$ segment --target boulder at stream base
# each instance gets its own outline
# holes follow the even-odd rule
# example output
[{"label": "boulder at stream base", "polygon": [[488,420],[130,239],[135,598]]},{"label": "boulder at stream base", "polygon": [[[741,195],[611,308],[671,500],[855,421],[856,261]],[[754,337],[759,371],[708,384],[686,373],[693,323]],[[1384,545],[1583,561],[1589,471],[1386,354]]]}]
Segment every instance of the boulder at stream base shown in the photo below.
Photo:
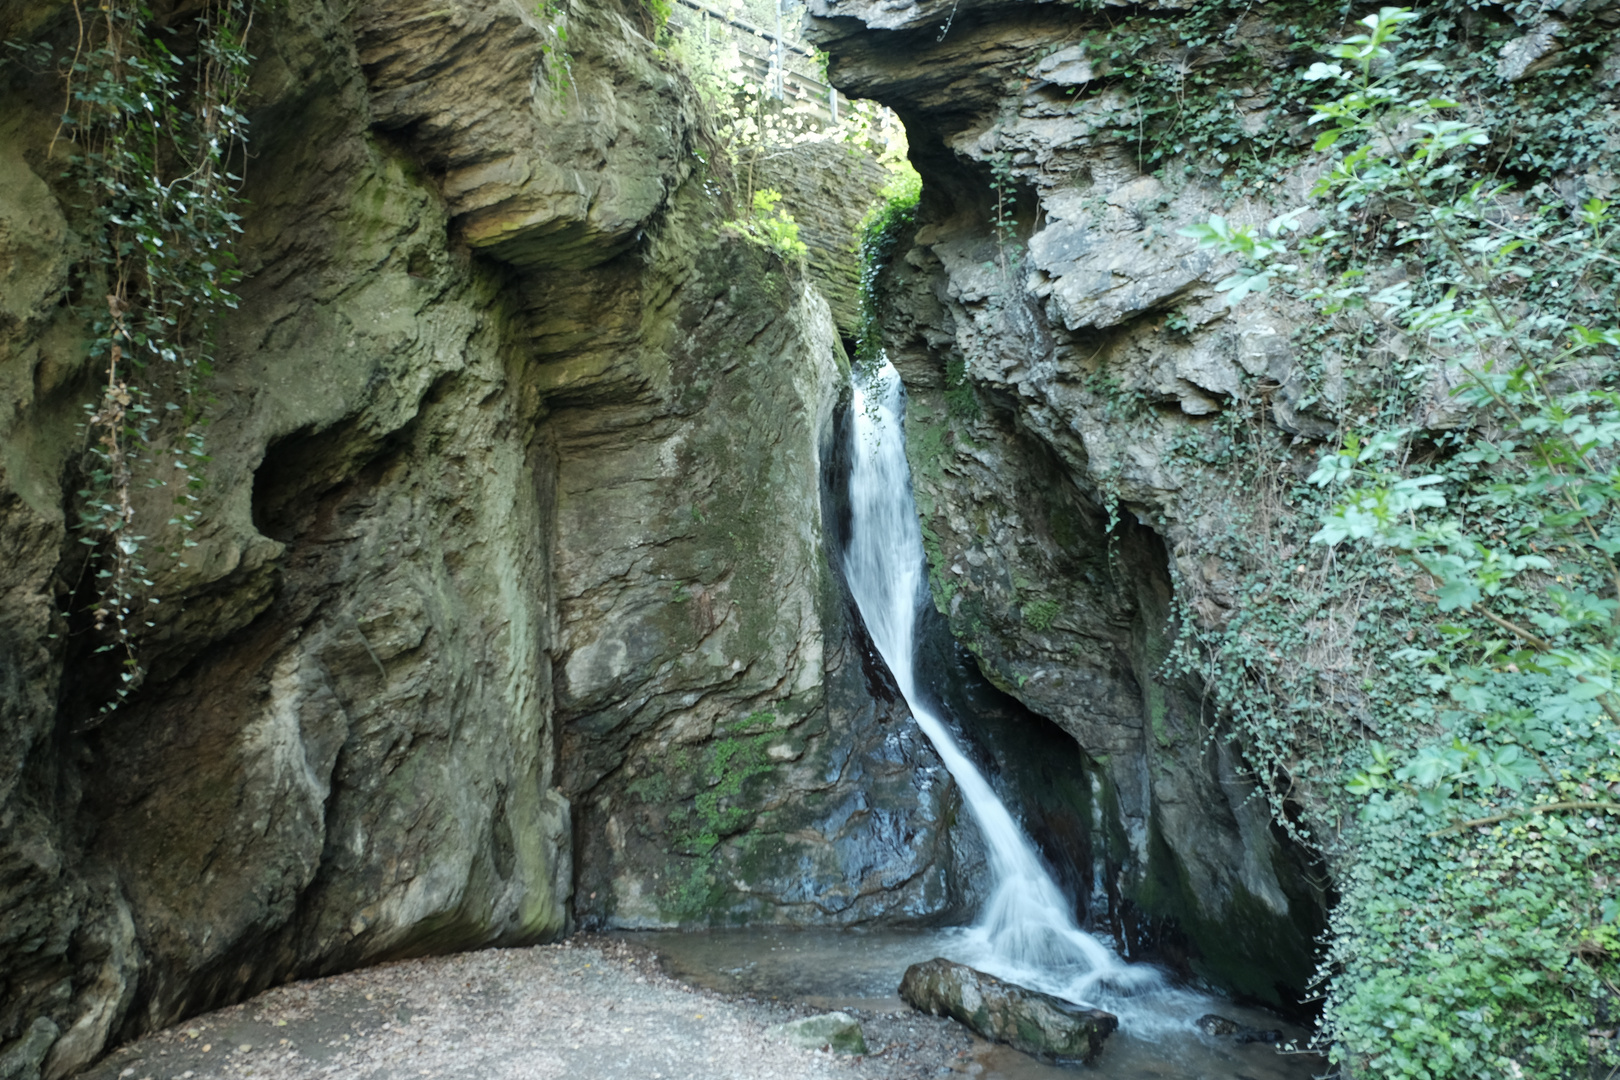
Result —
[{"label": "boulder at stream base", "polygon": [[966,966],[941,958],[909,966],[898,989],[901,997],[916,1010],[954,1018],[985,1039],[1006,1043],[1018,1050],[1043,1057],[1077,1058],[1089,1064],[1100,1054],[1105,1038],[1119,1027],[1117,1017],[1105,1011],[1086,1008],[1040,992],[1006,982]]},{"label": "boulder at stream base", "polygon": [[842,1011],[803,1018],[770,1028],[768,1033],[781,1037],[794,1046],[815,1051],[828,1046],[835,1052],[853,1054],[866,1054],[867,1048],[862,1029],[858,1021]]}]

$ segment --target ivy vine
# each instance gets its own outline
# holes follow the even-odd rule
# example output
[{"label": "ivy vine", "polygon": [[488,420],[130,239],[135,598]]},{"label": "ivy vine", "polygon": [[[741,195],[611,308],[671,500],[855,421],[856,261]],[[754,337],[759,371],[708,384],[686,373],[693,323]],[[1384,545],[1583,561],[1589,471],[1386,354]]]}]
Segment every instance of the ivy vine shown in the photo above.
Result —
[{"label": "ivy vine", "polygon": [[[1342,890],[1326,964],[1324,1038],[1336,1060],[1357,1076],[1443,1080],[1614,1075],[1620,1056],[1611,1021],[1620,1009],[1620,821],[1620,392],[1617,383],[1620,226],[1609,203],[1593,195],[1573,204],[1544,182],[1520,193],[1496,178],[1525,158],[1513,141],[1493,139],[1490,113],[1445,93],[1451,68],[1434,57],[1417,13],[1385,7],[1301,75],[1323,87],[1314,106],[1315,150],[1333,154],[1316,189],[1321,226],[1298,237],[1287,214],[1262,231],[1214,218],[1183,231],[1243,262],[1219,287],[1233,302],[1275,286],[1290,290],[1372,348],[1385,369],[1333,448],[1307,474],[1280,444],[1251,439],[1261,511],[1295,510],[1232,538],[1226,553],[1250,564],[1247,586],[1229,623],[1209,638],[1200,663],[1224,703],[1283,822],[1338,856]],[[1436,412],[1434,379],[1451,383],[1447,404]]]},{"label": "ivy vine", "polygon": [[238,304],[232,287],[241,279],[232,247],[240,226],[240,163],[247,130],[241,103],[247,87],[253,0],[204,0],[200,7],[164,12],[138,0],[110,0],[92,9],[75,3],[76,35],[71,58],[64,56],[65,106],[58,137],[72,143],[67,176],[81,199],[78,207],[90,254],[80,272],[80,295],[91,327],[90,359],[102,370],[100,395],[85,405],[86,452],[75,503],[77,540],[91,550],[86,565],[90,580],[80,589],[98,652],[120,652],[122,675],[102,714],[120,705],[145,677],[137,646],[144,630],[155,626],[153,548],[181,566],[199,517],[199,495],[208,458],[204,445],[206,381],[213,370],[212,331],[217,314]]},{"label": "ivy vine", "polygon": [[[1335,38],[1352,21],[1359,6],[1339,0],[1297,0],[1281,9],[1258,8],[1248,0],[1196,0],[1184,6],[1140,14],[1088,34],[1084,43],[1099,85],[1117,87],[1125,105],[1098,122],[1135,155],[1140,169],[1173,178],[1215,179],[1230,197],[1251,193],[1306,157],[1310,139],[1300,137],[1312,114],[1314,95],[1297,58],[1308,54],[1309,44]],[[1604,158],[1609,137],[1591,75],[1614,34],[1602,11],[1579,7],[1558,16],[1556,47],[1515,81],[1498,74],[1503,49],[1522,36],[1546,28],[1550,7],[1534,0],[1492,8],[1474,3],[1436,10],[1409,31],[1408,48],[1445,58],[1445,70],[1436,74],[1436,87],[1494,118],[1499,166],[1520,175],[1585,168]]]}]

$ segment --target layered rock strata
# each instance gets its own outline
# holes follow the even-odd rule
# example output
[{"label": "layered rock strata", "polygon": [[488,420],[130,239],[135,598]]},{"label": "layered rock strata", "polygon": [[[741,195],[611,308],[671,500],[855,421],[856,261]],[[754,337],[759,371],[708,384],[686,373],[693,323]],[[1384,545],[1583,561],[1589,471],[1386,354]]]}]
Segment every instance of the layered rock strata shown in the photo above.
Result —
[{"label": "layered rock strata", "polygon": [[[702,137],[692,86],[657,51],[639,5],[575,7],[564,80],[552,40],[525,6],[500,0],[342,5],[286,0],[257,13],[239,309],[219,326],[201,523],[183,565],[152,557],[153,628],[138,641],[148,680],[125,707],[101,717],[117,675],[80,613],[87,552],[70,526],[86,459],[76,426],[102,375],[86,359],[84,297],[98,295],[56,128],[63,89],[50,70],[7,62],[0,99],[0,786],[0,1077],[65,1076],[118,1038],[293,978],[421,952],[553,938],[577,918],[623,925],[703,923],[732,917],[807,922],[938,916],[953,904],[952,787],[891,706],[873,705],[845,606],[826,563],[818,514],[822,456],[846,370],[828,308],[794,269],[718,228],[727,215],[694,148]],[[72,6],[40,0],[6,12],[2,34],[72,50]],[[166,515],[162,490],[140,495],[140,513]],[[158,5],[157,18],[183,25],[191,9]]]},{"label": "layered rock strata", "polygon": [[756,166],[759,184],[782,192],[782,206],[790,211],[798,224],[800,240],[808,246],[807,267],[814,283],[829,303],[838,328],[847,341],[853,342],[859,331],[860,305],[860,265],[855,243],[864,218],[890,174],[863,151],[837,138],[805,142],[763,157]]}]

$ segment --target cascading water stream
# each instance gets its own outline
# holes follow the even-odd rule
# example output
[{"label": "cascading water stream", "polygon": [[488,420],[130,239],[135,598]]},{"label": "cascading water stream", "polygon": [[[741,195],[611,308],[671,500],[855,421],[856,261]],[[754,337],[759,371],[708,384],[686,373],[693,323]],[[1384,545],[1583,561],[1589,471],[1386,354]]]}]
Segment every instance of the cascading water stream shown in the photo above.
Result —
[{"label": "cascading water stream", "polygon": [[897,373],[886,363],[875,378],[855,380],[853,464],[849,484],[853,526],[844,559],[845,575],[870,635],[890,669],[917,722],[956,781],[988,848],[993,890],[956,959],[1001,977],[1079,1003],[1103,1007],[1120,1015],[1124,1029],[1141,1035],[1185,1024],[1187,1011],[1201,998],[1166,988],[1159,972],[1145,965],[1127,965],[1109,948],[1077,926],[1070,903],[1046,869],[1034,847],[981,774],[955,744],[947,728],[919,699],[913,662],[918,606],[927,601],[922,541],[903,444],[901,421],[903,393]]}]

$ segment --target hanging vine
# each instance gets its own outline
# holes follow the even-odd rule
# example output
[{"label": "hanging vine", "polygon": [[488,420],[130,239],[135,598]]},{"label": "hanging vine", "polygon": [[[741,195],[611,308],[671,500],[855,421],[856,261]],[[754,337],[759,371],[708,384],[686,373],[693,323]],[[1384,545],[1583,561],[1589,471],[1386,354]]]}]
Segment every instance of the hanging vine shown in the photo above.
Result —
[{"label": "hanging vine", "polygon": [[[78,540],[93,550],[86,565],[93,577],[87,609],[99,652],[122,652],[120,683],[101,713],[117,707],[145,677],[137,648],[140,631],[155,624],[149,607],[159,602],[147,561],[154,544],[181,567],[196,524],[205,465],[203,387],[212,370],[211,329],[216,314],[237,304],[232,288],[240,278],[231,242],[240,231],[240,177],[231,171],[244,144],[246,124],[239,105],[246,90],[253,0],[204,0],[200,8],[162,9],[134,0],[113,0],[89,9],[74,0],[78,35],[66,70],[65,109],[58,138],[72,141],[68,175],[77,186],[90,250],[81,277],[81,295],[104,297],[87,305],[92,329],[91,359],[103,372],[100,396],[85,406],[86,453],[76,505]],[[142,489],[169,489],[172,508],[165,520],[162,497],[141,497]]]}]

